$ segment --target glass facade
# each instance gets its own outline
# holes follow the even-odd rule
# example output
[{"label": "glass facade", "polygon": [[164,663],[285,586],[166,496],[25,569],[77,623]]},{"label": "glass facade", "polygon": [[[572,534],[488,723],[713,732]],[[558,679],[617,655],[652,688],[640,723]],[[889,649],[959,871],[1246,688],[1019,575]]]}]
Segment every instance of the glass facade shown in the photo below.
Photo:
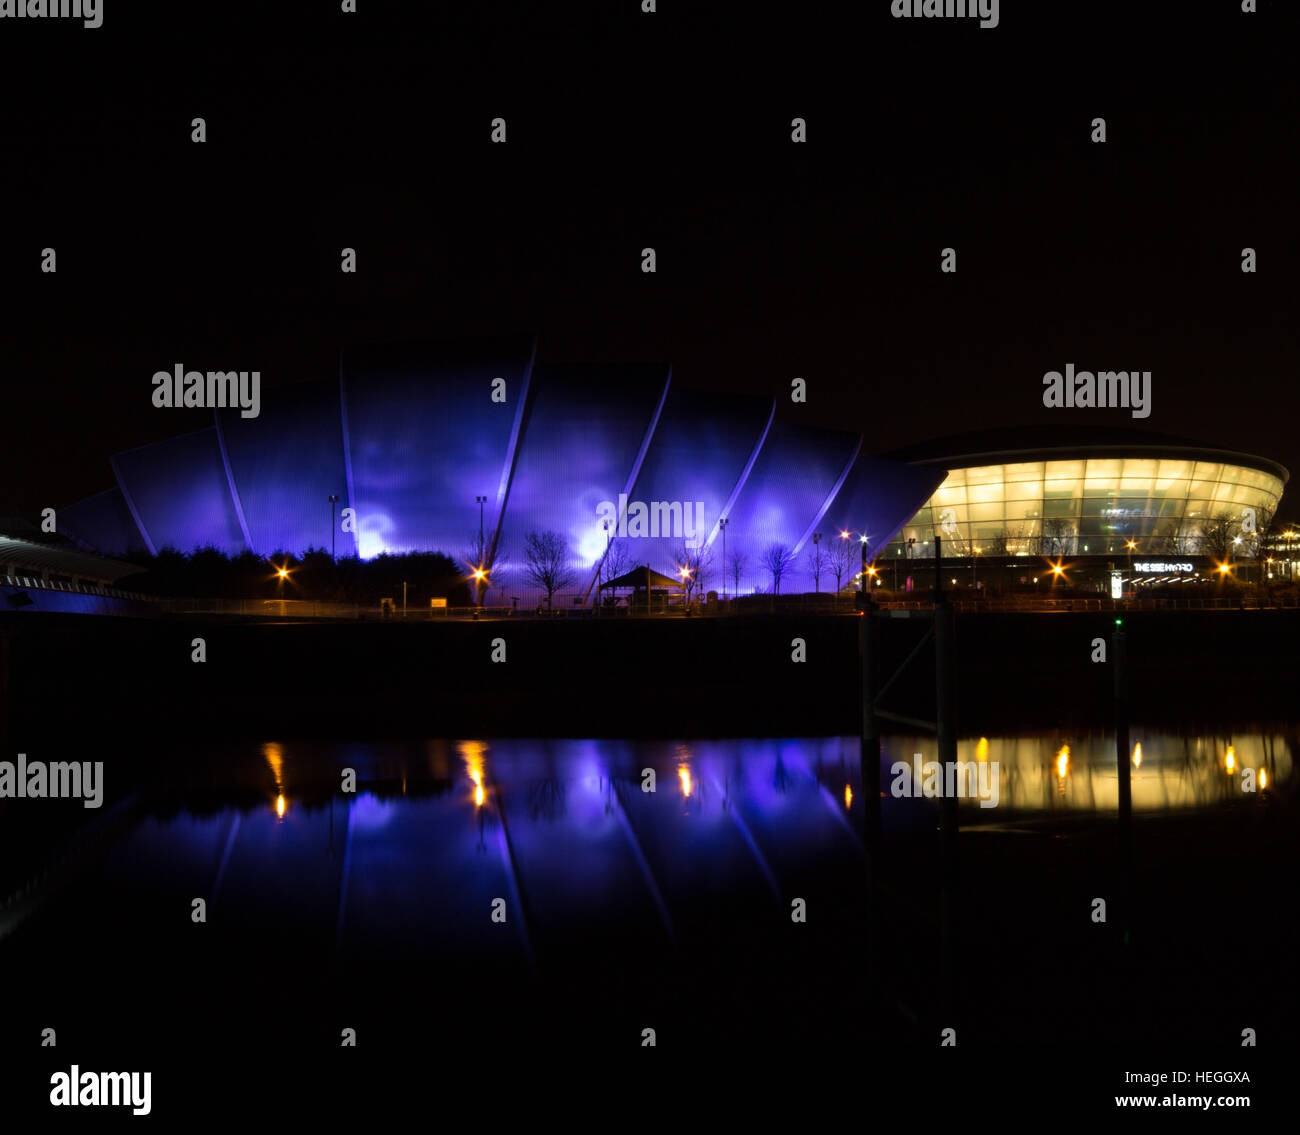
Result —
[{"label": "glass facade", "polygon": [[1098,555],[1125,553],[1131,540],[1142,553],[1200,553],[1211,524],[1258,527],[1274,515],[1285,484],[1277,474],[1244,465],[1187,457],[1068,457],[951,468],[941,486],[896,537],[887,554],[932,557],[935,534],[944,537],[945,549],[956,555],[970,555],[977,547],[983,555],[1041,554]]}]

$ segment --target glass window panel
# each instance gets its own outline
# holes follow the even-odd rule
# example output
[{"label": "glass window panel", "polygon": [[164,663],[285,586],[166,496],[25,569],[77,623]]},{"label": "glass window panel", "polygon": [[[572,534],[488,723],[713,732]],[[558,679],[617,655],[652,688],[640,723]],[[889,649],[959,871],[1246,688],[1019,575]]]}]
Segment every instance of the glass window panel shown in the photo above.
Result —
[{"label": "glass window panel", "polygon": [[1049,479],[1044,482],[1045,493],[1058,497],[1065,495],[1080,496],[1084,485],[1081,479]]},{"label": "glass window panel", "polygon": [[1222,465],[1215,463],[1197,461],[1193,474],[1193,479],[1200,480],[1218,481],[1222,475]]},{"label": "glass window panel", "polygon": [[967,482],[967,470],[963,469],[949,471],[945,479],[940,488],[952,488],[964,486]]},{"label": "glass window panel", "polygon": [[1118,459],[1088,459],[1086,469],[1086,478],[1090,480],[1103,478],[1113,481],[1121,475],[1122,460]]},{"label": "glass window panel", "polygon": [[1163,480],[1168,478],[1183,479],[1191,478],[1193,463],[1188,460],[1170,460],[1162,459],[1159,464],[1158,476]]},{"label": "glass window panel", "polygon": [[1223,479],[1230,482],[1247,485],[1254,487],[1261,487],[1266,476],[1263,472],[1236,466],[1224,465]]},{"label": "glass window panel", "polygon": [[964,504],[966,497],[966,491],[964,487],[953,488],[941,487],[931,499],[931,505],[938,507],[944,507],[959,503]]},{"label": "glass window panel", "polygon": [[967,489],[967,500],[973,504],[981,504],[1000,501],[1004,498],[1004,485],[1001,481],[995,484],[972,486]]},{"label": "glass window panel", "polygon": [[1044,462],[1030,462],[1024,463],[1012,464],[1005,466],[1005,478],[1008,482],[1030,480],[1042,480],[1044,469]]},{"label": "glass window panel", "polygon": [[986,484],[1004,481],[1004,467],[1000,465],[991,465],[966,469],[967,485]]},{"label": "glass window panel", "polygon": [[969,517],[972,522],[1002,520],[1004,515],[1002,501],[992,503],[974,504],[968,507]]},{"label": "glass window panel", "polygon": [[1084,475],[1085,462],[1081,459],[1078,460],[1057,460],[1045,462],[1045,478],[1050,479],[1069,479],[1074,480],[1081,479]]},{"label": "glass window panel", "polygon": [[1123,478],[1151,478],[1157,476],[1159,461],[1155,459],[1142,459],[1126,458],[1123,462]]},{"label": "glass window panel", "polygon": [[1008,483],[1006,487],[1006,500],[1011,501],[1036,500],[1041,498],[1043,493],[1043,484],[1042,480]]}]

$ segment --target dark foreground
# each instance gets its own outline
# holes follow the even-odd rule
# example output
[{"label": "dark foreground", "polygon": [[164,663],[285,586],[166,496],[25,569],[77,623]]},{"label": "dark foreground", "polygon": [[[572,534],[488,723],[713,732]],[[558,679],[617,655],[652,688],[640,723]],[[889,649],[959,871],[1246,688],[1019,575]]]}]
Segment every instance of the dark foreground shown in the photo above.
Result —
[{"label": "dark foreground", "polygon": [[[684,801],[664,767],[662,799],[646,798],[633,777],[594,787],[608,802],[563,825],[557,812],[580,810],[577,784],[565,793],[549,778],[500,784],[488,776],[480,822],[478,858],[422,857],[420,793],[436,789],[360,764],[368,795],[352,804],[356,837],[347,838],[346,805],[301,779],[287,819],[311,830],[303,847],[289,846],[266,801],[210,767],[143,788],[130,821],[145,838],[113,840],[50,881],[49,899],[0,942],[0,968],[10,976],[3,1025],[7,1102],[39,1111],[51,1072],[69,1066],[153,1070],[156,1116],[171,1123],[203,1099],[218,1113],[265,1103],[292,1118],[320,1110],[379,1118],[400,1101],[420,1105],[437,1084],[551,1089],[595,1075],[587,1102],[645,1081],[659,1100],[681,1076],[715,1078],[739,1114],[807,1084],[813,1112],[863,1104],[931,1116],[993,1108],[1108,1119],[1116,1096],[1149,1091],[1124,1083],[1125,1072],[1247,1073],[1250,1082],[1187,1083],[1181,1094],[1246,1095],[1256,1120],[1290,1092],[1300,935],[1293,883],[1298,854],[1294,779],[1249,799],[1136,819],[1132,914],[1126,939],[1113,822],[1105,816],[1009,817],[1007,823],[964,828],[960,835],[951,951],[942,949],[940,841],[932,823],[888,827],[872,890],[854,823],[790,831],[788,807],[820,789],[794,777],[773,810],[763,804],[769,777],[726,809],[698,778]],[[598,828],[621,840],[613,817],[626,815],[666,907],[660,919],[635,868],[616,878],[599,870]],[[161,853],[157,825],[212,827],[217,836],[196,859]],[[517,889],[503,878],[476,891],[478,871],[517,862]],[[499,892],[514,912],[506,925],[492,926],[485,906]],[[659,809],[683,836],[665,843],[647,817]],[[214,900],[206,924],[189,917],[195,893]],[[508,1091],[493,1109],[532,1106]],[[57,1029],[56,1049],[37,1047],[44,1028]],[[706,823],[727,825],[727,843],[708,837]],[[1095,898],[1109,901],[1107,922],[1093,921]],[[792,919],[793,899],[805,900],[807,921]],[[342,1046],[343,1029],[356,1029],[357,1048]]]},{"label": "dark foreground", "polygon": [[[48,615],[0,615],[0,636],[7,640],[9,733],[12,745],[36,745],[55,722],[61,735],[95,739],[127,722],[137,737],[198,731],[205,737],[304,737],[369,739],[458,735],[660,737],[684,736],[841,735],[859,730],[858,619],[853,616],[761,616],[750,618],[583,621],[505,619],[466,623],[280,623],[182,619],[152,621]],[[1300,611],[1138,612],[1125,617],[1133,712],[1150,720],[1271,719],[1292,697]],[[1111,721],[1111,667],[1092,661],[1097,637],[1108,639],[1115,620],[1108,613],[963,615],[956,622],[957,726],[967,732]],[[896,713],[933,720],[934,653],[924,645],[881,704]],[[914,617],[880,620],[881,674],[888,677],[910,655],[929,623]],[[205,662],[193,662],[196,638],[202,640]],[[806,661],[793,661],[800,640]]]}]

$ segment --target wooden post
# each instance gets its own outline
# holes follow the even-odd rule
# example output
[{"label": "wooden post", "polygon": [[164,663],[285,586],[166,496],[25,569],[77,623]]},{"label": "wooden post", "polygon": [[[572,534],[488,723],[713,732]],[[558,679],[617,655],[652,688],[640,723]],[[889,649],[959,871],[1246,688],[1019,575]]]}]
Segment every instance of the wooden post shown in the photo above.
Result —
[{"label": "wooden post", "polygon": [[[936,669],[936,710],[937,756],[944,782],[941,800],[941,952],[945,1009],[955,1010],[957,941],[956,910],[959,880],[958,832],[959,818],[955,764],[957,757],[954,686],[955,660],[955,642],[954,611],[942,587],[941,570],[941,538],[936,536],[936,585],[934,595],[934,626]],[[950,769],[953,792],[947,791]]]},{"label": "wooden post", "polygon": [[1126,636],[1122,619],[1117,616],[1112,634],[1111,654],[1114,683],[1114,711],[1118,784],[1118,863],[1120,908],[1117,921],[1124,946],[1129,944],[1132,918],[1132,837],[1131,769],[1126,650]]}]

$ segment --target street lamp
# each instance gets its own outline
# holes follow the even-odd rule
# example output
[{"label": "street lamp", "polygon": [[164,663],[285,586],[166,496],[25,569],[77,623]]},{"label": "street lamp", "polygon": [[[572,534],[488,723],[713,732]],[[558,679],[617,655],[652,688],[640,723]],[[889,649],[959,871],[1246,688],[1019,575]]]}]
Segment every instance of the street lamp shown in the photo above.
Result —
[{"label": "street lamp", "polygon": [[722,537],[723,555],[722,571],[723,573],[723,595],[724,601],[728,598],[727,587],[727,573],[729,569],[726,554],[726,532],[729,522],[729,518],[721,517],[718,522]]},{"label": "street lamp", "polygon": [[331,520],[330,524],[331,530],[331,559],[335,561],[335,527],[334,523],[335,505],[339,500],[339,496],[335,494],[330,494],[327,498],[331,504]]},{"label": "street lamp", "polygon": [[813,534],[814,547],[815,573],[814,577],[815,585],[815,593],[819,594],[819,586],[821,566],[819,545],[822,535],[819,531]]},{"label": "street lamp", "polygon": [[476,501],[480,508],[480,526],[478,550],[479,560],[475,577],[478,582],[476,587],[477,597],[477,606],[482,606],[482,600],[483,580],[486,575],[483,571],[486,552],[484,541],[484,506],[487,499],[486,495],[476,495]]}]

